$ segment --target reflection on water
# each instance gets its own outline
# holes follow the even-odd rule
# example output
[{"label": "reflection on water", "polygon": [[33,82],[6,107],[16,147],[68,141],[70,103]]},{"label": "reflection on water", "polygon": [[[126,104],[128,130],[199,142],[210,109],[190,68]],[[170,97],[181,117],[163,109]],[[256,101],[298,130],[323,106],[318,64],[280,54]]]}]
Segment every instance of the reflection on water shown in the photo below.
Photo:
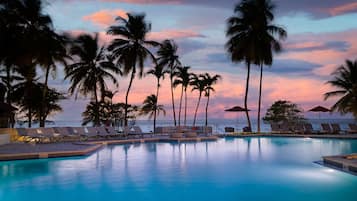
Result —
[{"label": "reflection on water", "polygon": [[[36,200],[45,200],[50,193],[60,194],[66,192],[67,196],[59,196],[56,200],[75,200],[80,197],[90,200],[100,200],[95,193],[100,192],[106,192],[108,196],[124,196],[129,200],[159,200],[159,194],[164,190],[173,194],[179,194],[174,190],[178,187],[185,189],[188,198],[193,199],[204,188],[207,193],[207,200],[213,200],[219,198],[215,193],[224,193],[228,196],[226,200],[237,200],[234,196],[239,192],[242,199],[249,191],[249,185],[255,185],[255,189],[260,191],[264,194],[266,188],[272,187],[280,189],[284,188],[299,197],[299,185],[317,185],[317,190],[311,193],[310,197],[315,198],[315,194],[330,192],[339,192],[342,188],[346,196],[353,192],[349,187],[357,187],[357,179],[347,174],[330,170],[312,163],[320,159],[324,155],[330,155],[357,152],[357,140],[341,140],[290,138],[225,138],[215,142],[183,143],[158,143],[132,144],[116,146],[109,146],[87,157],[6,162],[0,163],[0,200],[25,200],[28,195],[40,197]],[[345,178],[350,182],[346,184],[342,182]],[[140,192],[140,195],[132,192]],[[349,200],[347,196],[345,200]]]}]

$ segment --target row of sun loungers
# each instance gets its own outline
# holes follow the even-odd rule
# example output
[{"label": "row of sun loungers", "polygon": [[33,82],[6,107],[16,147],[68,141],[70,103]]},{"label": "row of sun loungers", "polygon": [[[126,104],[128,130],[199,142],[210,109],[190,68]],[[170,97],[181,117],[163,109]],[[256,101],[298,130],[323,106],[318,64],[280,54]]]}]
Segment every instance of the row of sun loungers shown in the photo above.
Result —
[{"label": "row of sun loungers", "polygon": [[314,130],[312,124],[310,123],[300,123],[292,125],[285,123],[279,124],[275,123],[271,123],[271,129],[273,134],[289,134],[293,133],[300,134],[357,134],[357,125],[355,124],[349,124],[349,130],[342,130],[339,124],[335,123],[330,124],[326,123],[322,123],[321,125],[321,129],[319,130]]},{"label": "row of sun loungers", "polygon": [[24,138],[24,141],[41,142],[46,142],[69,141],[79,141],[86,140],[94,138],[105,138],[121,136],[119,132],[115,131],[113,127],[55,127],[53,128],[17,128],[18,135]]}]

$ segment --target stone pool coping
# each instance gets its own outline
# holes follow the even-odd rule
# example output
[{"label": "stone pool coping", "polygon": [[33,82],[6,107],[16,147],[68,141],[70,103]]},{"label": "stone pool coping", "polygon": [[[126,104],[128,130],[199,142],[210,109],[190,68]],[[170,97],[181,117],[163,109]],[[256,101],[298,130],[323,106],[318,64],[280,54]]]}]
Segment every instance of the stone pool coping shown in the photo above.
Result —
[{"label": "stone pool coping", "polygon": [[353,153],[355,154],[342,155],[328,156],[321,157],[323,158],[323,164],[336,169],[351,173],[355,175],[357,175],[357,153]]},{"label": "stone pool coping", "polygon": [[[43,150],[37,149],[38,150],[28,149],[22,151],[24,152],[12,153],[0,153],[0,161],[9,161],[18,160],[35,159],[54,158],[63,157],[86,156],[100,149],[106,145],[111,145],[132,144],[136,143],[159,142],[174,142],[178,143],[183,142],[190,142],[213,141],[218,140],[218,136],[209,136],[205,137],[183,138],[149,138],[116,140],[104,140],[84,142],[78,143],[79,142],[68,143],[66,144],[71,146],[75,145],[82,146],[82,148],[76,147],[75,150],[57,150],[58,148],[56,143],[51,144],[47,144],[47,149]],[[26,146],[41,146],[41,144],[37,145],[33,145],[23,144],[13,143],[15,144],[8,144],[10,150],[12,145],[15,148],[21,147],[21,145]],[[51,150],[51,146],[56,150],[54,151]],[[65,147],[66,143],[61,144]]]},{"label": "stone pool coping", "polygon": [[224,137],[267,137],[286,137],[305,138],[310,138],[335,139],[357,139],[357,134],[273,134],[269,133],[255,134],[237,133],[239,134],[225,134],[221,136]]}]

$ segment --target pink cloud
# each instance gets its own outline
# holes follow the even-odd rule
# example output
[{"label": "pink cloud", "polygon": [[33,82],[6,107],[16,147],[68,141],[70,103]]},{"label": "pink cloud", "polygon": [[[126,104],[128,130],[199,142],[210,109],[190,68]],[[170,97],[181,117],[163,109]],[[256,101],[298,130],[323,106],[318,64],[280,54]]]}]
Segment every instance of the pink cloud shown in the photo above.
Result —
[{"label": "pink cloud", "polygon": [[107,2],[118,2],[123,3],[140,4],[180,4],[183,2],[179,0],[102,0],[100,1]]},{"label": "pink cloud", "polygon": [[[283,54],[279,55],[279,58],[299,60],[321,65],[322,67],[314,70],[313,72],[317,75],[324,76],[329,75],[334,69],[336,67],[344,63],[345,59],[355,59],[357,54],[357,41],[354,39],[357,33],[357,29],[337,33],[313,34],[304,34],[294,35],[294,41],[286,45],[286,49],[302,49],[306,48],[306,51],[288,51]],[[345,50],[341,50],[322,46],[321,44],[325,44],[332,41],[341,41],[345,42],[350,46]],[[315,49],[312,47],[322,47]]]},{"label": "pink cloud", "polygon": [[335,7],[328,10],[329,13],[334,16],[343,14],[345,13],[357,11],[357,2],[353,2],[351,3],[347,3],[340,6]]},{"label": "pink cloud", "polygon": [[94,24],[101,27],[106,27],[111,25],[115,22],[115,18],[119,16],[125,18],[127,17],[127,12],[123,10],[119,9],[115,10],[101,10],[99,11],[83,17],[83,20],[92,22]]},{"label": "pink cloud", "polygon": [[149,33],[148,38],[152,40],[156,40],[159,41],[167,39],[173,39],[190,38],[205,37],[205,36],[199,33],[192,30],[177,30],[171,29],[169,30],[164,30],[156,32],[153,32]]}]

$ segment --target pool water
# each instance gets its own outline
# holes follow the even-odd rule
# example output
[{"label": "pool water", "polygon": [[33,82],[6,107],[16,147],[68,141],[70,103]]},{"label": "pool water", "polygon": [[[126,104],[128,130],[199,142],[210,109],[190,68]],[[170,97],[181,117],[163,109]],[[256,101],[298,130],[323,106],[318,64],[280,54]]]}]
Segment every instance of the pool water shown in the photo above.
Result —
[{"label": "pool water", "polygon": [[98,201],[102,200],[113,201],[158,201],[162,200],[169,201],[216,201],[220,200],[229,201],[254,201],[259,200],[288,201],[321,201],[356,201],[357,185],[357,176],[337,171],[319,165],[313,162],[321,160],[321,156],[357,152],[357,140],[315,139],[291,138],[226,138],[213,142],[185,143],[154,143],[108,146],[97,152],[87,157],[33,160],[0,163],[0,201],[23,201],[28,200],[45,201]]}]

